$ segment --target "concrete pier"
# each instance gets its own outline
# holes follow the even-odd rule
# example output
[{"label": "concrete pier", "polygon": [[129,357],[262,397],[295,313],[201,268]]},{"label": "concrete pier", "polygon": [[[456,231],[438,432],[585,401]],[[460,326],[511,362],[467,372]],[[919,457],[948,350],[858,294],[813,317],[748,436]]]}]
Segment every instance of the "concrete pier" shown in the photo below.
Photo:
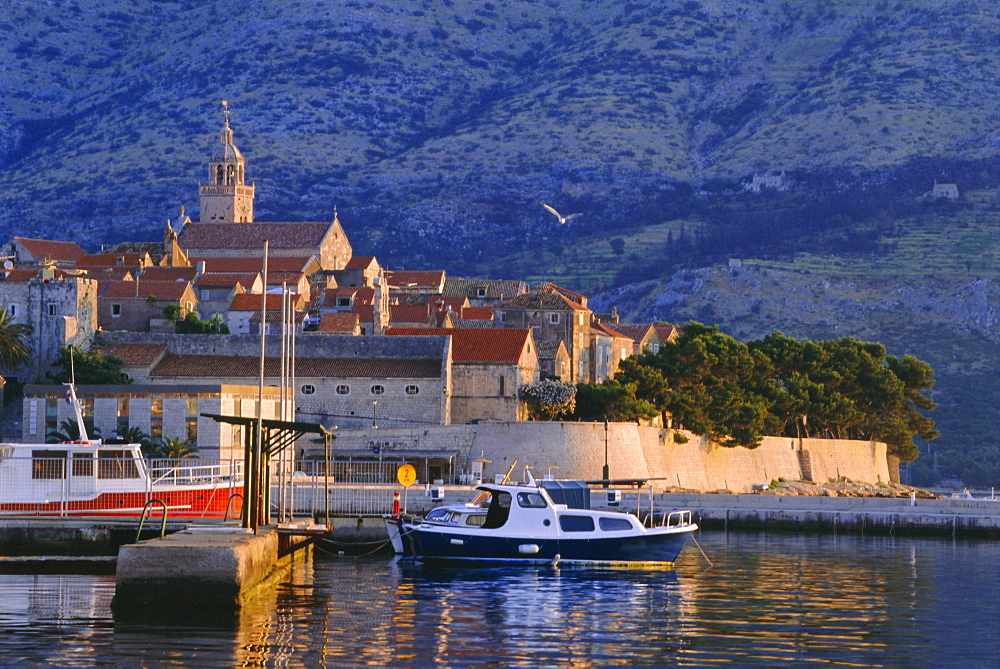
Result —
[{"label": "concrete pier", "polygon": [[122,547],[119,552],[116,575],[116,593],[111,605],[115,613],[185,610],[235,610],[252,597],[258,588],[265,587],[271,579],[280,576],[290,561],[309,552],[308,546],[284,556],[278,531],[274,528],[261,529],[257,535],[241,528],[227,528],[190,529],[167,536]]}]

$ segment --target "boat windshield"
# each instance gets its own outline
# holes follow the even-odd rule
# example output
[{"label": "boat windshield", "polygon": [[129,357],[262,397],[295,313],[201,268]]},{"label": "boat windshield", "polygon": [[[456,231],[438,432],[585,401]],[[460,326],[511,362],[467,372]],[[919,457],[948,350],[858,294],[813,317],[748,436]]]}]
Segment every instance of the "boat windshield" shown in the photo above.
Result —
[{"label": "boat windshield", "polygon": [[493,529],[502,527],[507,521],[509,517],[512,500],[511,494],[504,491],[490,491],[490,497],[486,502],[488,508],[486,516],[482,526],[485,529]]}]

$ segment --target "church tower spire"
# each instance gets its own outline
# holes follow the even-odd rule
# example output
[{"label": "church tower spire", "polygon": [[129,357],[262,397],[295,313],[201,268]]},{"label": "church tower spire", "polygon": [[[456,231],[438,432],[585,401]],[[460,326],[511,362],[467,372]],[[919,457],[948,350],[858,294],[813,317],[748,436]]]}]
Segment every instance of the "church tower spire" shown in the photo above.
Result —
[{"label": "church tower spire", "polygon": [[220,135],[221,145],[217,146],[209,162],[209,184],[200,186],[201,222],[241,223],[246,222],[253,222],[253,213],[254,185],[246,186],[244,180],[244,158],[233,142],[233,132],[229,124],[230,110],[226,101],[222,101],[222,111],[224,118],[224,125]]}]

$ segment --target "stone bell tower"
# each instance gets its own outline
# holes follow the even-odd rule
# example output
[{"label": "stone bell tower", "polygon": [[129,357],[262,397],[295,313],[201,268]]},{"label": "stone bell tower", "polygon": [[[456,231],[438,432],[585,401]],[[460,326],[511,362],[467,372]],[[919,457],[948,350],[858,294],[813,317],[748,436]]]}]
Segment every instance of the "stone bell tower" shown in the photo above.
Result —
[{"label": "stone bell tower", "polygon": [[226,223],[246,223],[253,222],[253,213],[254,185],[244,185],[244,159],[241,153],[233,143],[233,133],[229,125],[230,112],[227,102],[223,101],[224,126],[220,134],[221,145],[216,147],[209,164],[209,184],[200,186],[200,222],[205,223],[211,222]]}]

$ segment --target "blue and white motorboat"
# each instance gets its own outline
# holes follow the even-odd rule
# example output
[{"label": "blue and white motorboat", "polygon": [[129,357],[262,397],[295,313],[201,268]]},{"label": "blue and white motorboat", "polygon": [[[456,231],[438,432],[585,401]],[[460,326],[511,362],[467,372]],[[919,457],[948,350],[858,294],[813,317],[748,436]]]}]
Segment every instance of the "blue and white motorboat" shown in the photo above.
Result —
[{"label": "blue and white motorboat", "polygon": [[456,561],[543,564],[649,564],[672,565],[692,532],[698,528],[687,510],[648,514],[645,525],[632,512],[589,510],[589,490],[585,490],[586,504],[559,503],[552,499],[565,497],[532,480],[525,484],[485,484],[478,486],[481,501],[437,507],[424,518],[395,519],[398,531],[396,548],[421,561]]}]

